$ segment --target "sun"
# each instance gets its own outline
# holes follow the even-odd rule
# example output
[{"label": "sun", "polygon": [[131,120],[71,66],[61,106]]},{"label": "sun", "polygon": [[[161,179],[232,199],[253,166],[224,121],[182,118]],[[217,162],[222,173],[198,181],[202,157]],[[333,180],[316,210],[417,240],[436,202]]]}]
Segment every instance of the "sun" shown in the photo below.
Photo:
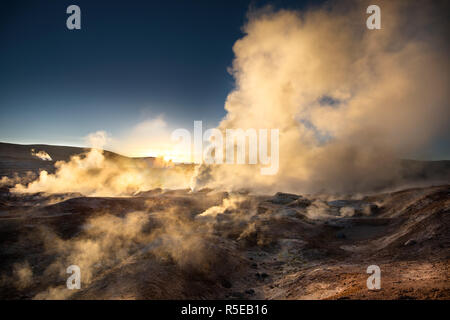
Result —
[{"label": "sun", "polygon": [[175,149],[152,149],[151,151],[147,152],[147,156],[149,156],[159,158],[163,160],[168,163],[170,162],[175,163],[192,163],[192,159],[191,159],[190,155]]}]

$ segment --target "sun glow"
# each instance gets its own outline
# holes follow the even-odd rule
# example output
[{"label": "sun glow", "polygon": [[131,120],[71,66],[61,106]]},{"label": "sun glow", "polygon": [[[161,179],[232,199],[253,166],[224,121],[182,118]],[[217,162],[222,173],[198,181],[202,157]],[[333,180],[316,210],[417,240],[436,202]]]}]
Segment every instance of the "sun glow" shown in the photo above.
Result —
[{"label": "sun glow", "polygon": [[153,157],[158,158],[168,163],[170,162],[175,163],[192,163],[192,159],[191,159],[189,154],[184,153],[178,150],[168,148],[170,149],[153,149],[150,151],[145,152],[145,154],[140,156]]}]

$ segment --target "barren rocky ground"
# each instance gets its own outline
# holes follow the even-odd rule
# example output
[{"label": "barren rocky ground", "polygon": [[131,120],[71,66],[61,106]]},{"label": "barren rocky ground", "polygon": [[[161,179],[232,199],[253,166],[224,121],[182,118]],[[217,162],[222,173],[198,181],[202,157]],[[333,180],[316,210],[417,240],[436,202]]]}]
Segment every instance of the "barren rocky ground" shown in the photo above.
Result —
[{"label": "barren rocky ground", "polygon": [[[85,197],[80,194],[12,194],[6,186],[0,191],[0,298],[5,299],[378,299],[450,299],[449,267],[450,251],[450,184],[365,196],[361,198],[301,195],[279,193],[271,196],[258,196],[246,193],[231,193],[202,190],[198,192],[157,189],[127,197]],[[81,267],[81,290],[66,289],[67,268],[71,263]],[[381,290],[367,290],[368,265],[378,265],[381,270]]]}]

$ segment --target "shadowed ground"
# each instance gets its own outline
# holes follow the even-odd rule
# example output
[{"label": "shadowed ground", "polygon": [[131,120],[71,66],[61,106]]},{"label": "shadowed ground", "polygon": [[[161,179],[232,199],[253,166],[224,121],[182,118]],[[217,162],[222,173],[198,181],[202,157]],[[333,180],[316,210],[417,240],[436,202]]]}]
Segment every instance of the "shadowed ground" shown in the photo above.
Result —
[{"label": "shadowed ground", "polygon": [[[192,193],[187,190],[168,191],[156,190],[131,197],[111,198],[87,197],[75,194],[55,195],[14,195],[4,188],[0,196],[0,269],[2,276],[0,297],[4,299],[58,298],[81,299],[339,299],[449,299],[450,187],[446,185],[374,195],[358,199],[333,199],[280,193],[274,196],[239,195],[207,190]],[[70,291],[65,288],[65,263],[80,264],[67,258],[82,243],[81,252],[89,253],[95,243],[105,252],[95,254],[94,261],[84,264],[91,274],[90,279],[82,278],[82,290]],[[366,267],[376,264],[382,271],[381,290],[369,291],[366,286]],[[131,233],[126,230],[137,226],[125,222],[134,211],[142,214],[139,227]],[[94,221],[114,222],[114,234],[110,234]],[[238,197],[235,206],[223,207],[224,200]],[[201,214],[214,205],[218,206],[215,215]],[[81,260],[83,254],[70,256]]]}]

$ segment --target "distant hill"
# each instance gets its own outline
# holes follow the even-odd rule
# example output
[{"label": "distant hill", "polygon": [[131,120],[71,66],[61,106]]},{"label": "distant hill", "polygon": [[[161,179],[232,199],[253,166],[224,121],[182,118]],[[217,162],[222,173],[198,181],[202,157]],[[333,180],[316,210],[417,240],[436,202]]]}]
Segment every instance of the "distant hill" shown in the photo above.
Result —
[{"label": "distant hill", "polygon": [[[73,147],[39,144],[24,145],[0,142],[0,176],[11,176],[15,173],[21,175],[28,171],[31,171],[36,173],[42,170],[46,170],[50,172],[54,172],[54,163],[57,161],[69,161],[72,156],[82,154],[88,152],[90,148]],[[110,151],[104,150],[104,154],[107,159],[119,159],[131,161],[148,161],[151,165],[155,159],[154,157],[132,158],[121,155]],[[32,155],[32,149],[36,152],[45,151],[53,160],[47,161],[42,160],[37,157]]]},{"label": "distant hill", "polygon": [[431,161],[427,161],[407,160],[404,159],[400,161],[400,169],[399,175],[401,178],[400,180],[393,182],[393,185],[414,184],[418,184],[419,186],[423,183],[425,185],[431,185],[450,184],[450,160]]},{"label": "distant hill", "polygon": [[[7,143],[0,142],[0,157],[7,157],[19,159],[24,160],[32,160],[36,159],[31,153],[32,148],[37,151],[44,151],[48,153],[54,161],[65,160],[63,161],[68,161],[72,156],[83,153],[87,152],[91,149],[89,148],[74,147],[64,146],[50,145],[40,144],[33,144],[27,145]],[[116,153],[104,150],[105,157],[109,157],[113,158],[116,157],[129,158]]]},{"label": "distant hill", "polygon": [[[90,150],[90,148],[71,147],[40,144],[24,145],[0,142],[0,176],[12,176],[16,174],[23,175],[29,171],[37,173],[41,170],[46,170],[49,172],[54,172],[54,163],[61,160],[68,161],[73,155],[82,154]],[[401,185],[422,183],[429,184],[446,184],[450,183],[450,160],[433,161],[399,160],[398,174],[392,177],[392,181],[380,186],[380,189]],[[104,150],[104,154],[107,159],[114,159],[128,161],[132,164],[144,161],[152,166],[156,158],[151,157],[135,158],[128,157],[109,151]],[[51,157],[52,161],[44,161],[32,155],[32,148],[35,152],[44,151]]]}]

